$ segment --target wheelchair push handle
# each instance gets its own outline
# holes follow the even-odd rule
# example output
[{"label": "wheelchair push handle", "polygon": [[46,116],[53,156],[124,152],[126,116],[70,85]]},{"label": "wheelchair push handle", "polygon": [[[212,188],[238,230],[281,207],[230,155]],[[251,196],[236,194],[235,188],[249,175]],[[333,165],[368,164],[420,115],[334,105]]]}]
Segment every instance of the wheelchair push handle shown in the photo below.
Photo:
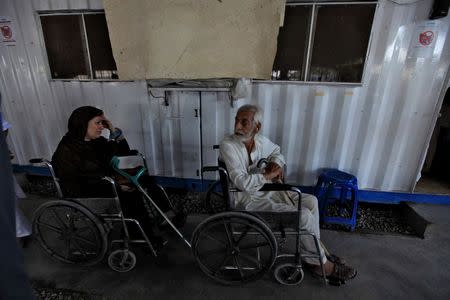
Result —
[{"label": "wheelchair push handle", "polygon": [[269,162],[270,161],[266,158],[261,158],[257,163],[257,168],[259,169],[266,166]]}]

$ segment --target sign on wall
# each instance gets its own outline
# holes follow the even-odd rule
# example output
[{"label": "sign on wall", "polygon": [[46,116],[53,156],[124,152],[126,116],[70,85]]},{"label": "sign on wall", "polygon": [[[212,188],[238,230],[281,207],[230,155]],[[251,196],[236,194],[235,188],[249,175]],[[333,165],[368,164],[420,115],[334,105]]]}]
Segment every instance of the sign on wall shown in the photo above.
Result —
[{"label": "sign on wall", "polygon": [[432,56],[436,43],[438,37],[440,21],[433,20],[435,21],[425,21],[418,24],[415,29],[412,39],[411,56],[415,57],[428,58]]},{"label": "sign on wall", "polygon": [[13,27],[11,18],[3,16],[0,16],[0,30],[1,44],[4,45],[11,46],[15,46],[16,42],[15,37],[15,32]]}]

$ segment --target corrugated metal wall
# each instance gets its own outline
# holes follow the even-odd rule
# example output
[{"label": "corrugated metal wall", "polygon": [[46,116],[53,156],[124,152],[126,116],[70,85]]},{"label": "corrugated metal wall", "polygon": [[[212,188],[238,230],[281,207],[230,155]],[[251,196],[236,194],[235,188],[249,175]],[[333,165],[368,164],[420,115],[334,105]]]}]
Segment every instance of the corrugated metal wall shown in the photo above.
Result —
[{"label": "corrugated metal wall", "polygon": [[[363,189],[411,191],[417,179],[441,102],[440,93],[447,84],[450,60],[449,17],[439,20],[440,27],[434,52],[428,58],[417,58],[411,52],[416,25],[426,20],[432,1],[426,0],[406,5],[398,5],[389,1],[380,1],[375,17],[370,50],[362,86],[254,82],[250,97],[237,101],[232,109],[227,92],[202,91],[167,92],[167,101],[147,95],[146,81],[126,82],[89,82],[49,80],[48,66],[36,11],[63,9],[102,9],[101,1],[21,1],[5,0],[0,15],[12,17],[17,42],[16,46],[0,46],[0,85],[5,116],[13,125],[9,141],[19,163],[24,164],[33,156],[50,157],[59,140],[66,130],[66,121],[71,111],[78,106],[87,104],[99,105],[126,133],[132,147],[145,151],[154,174],[186,178],[199,178],[196,171],[203,165],[215,164],[217,155],[211,145],[218,144],[224,134],[231,132],[237,107],[247,102],[258,103],[264,110],[263,133],[281,145],[288,162],[288,180],[303,185],[313,185],[320,168],[335,167],[356,174]],[[154,96],[163,96],[164,91],[154,91]]]}]

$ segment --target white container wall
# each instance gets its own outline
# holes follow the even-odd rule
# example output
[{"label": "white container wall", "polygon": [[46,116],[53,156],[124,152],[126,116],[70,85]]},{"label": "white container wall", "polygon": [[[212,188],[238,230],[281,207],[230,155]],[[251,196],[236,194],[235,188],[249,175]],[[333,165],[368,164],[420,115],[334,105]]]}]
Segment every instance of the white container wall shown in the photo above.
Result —
[{"label": "white container wall", "polygon": [[218,144],[225,134],[231,133],[237,107],[245,103],[258,103],[264,110],[263,133],[279,144],[288,162],[287,181],[302,185],[313,185],[321,168],[333,167],[356,174],[361,188],[388,191],[412,191],[418,178],[442,99],[442,90],[447,86],[450,61],[449,17],[437,20],[438,32],[436,44],[432,52],[424,55],[414,48],[417,27],[425,23],[433,1],[425,0],[403,5],[385,0],[380,1],[375,16],[369,52],[362,85],[339,85],[254,82],[250,97],[231,103],[227,92],[203,91],[174,91],[152,90],[152,94],[157,97],[166,95],[166,99],[154,97],[148,94],[146,82],[59,81],[50,79],[45,49],[42,42],[37,11],[45,10],[102,9],[102,1],[47,1],[3,0],[0,15],[11,18],[16,41],[14,46],[0,45],[0,89],[2,96],[2,110],[6,118],[13,125],[8,142],[16,156],[15,163],[26,164],[31,157],[50,157],[60,139],[66,130],[68,116],[73,109],[82,105],[95,105],[101,107],[116,124],[124,130],[131,146],[146,153],[151,173],[164,176],[187,178],[201,178],[197,171],[203,165],[216,165],[217,152],[211,145]]}]

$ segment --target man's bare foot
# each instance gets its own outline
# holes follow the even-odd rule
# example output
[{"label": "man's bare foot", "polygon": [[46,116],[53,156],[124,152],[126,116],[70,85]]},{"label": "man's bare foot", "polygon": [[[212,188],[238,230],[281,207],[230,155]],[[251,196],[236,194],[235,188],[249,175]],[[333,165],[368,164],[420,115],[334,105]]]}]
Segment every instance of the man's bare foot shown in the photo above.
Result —
[{"label": "man's bare foot", "polygon": [[[333,272],[335,264],[330,261],[327,261],[324,265],[324,267],[325,275],[328,276]],[[314,267],[314,270],[317,274],[321,276],[322,274],[322,270],[319,264]]]}]

